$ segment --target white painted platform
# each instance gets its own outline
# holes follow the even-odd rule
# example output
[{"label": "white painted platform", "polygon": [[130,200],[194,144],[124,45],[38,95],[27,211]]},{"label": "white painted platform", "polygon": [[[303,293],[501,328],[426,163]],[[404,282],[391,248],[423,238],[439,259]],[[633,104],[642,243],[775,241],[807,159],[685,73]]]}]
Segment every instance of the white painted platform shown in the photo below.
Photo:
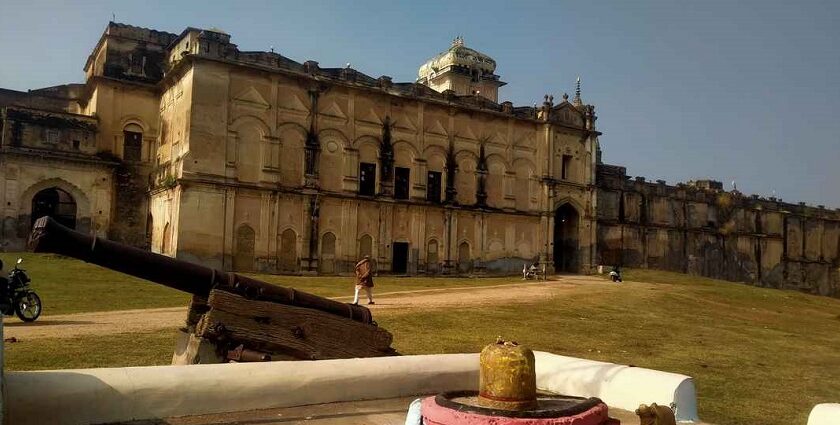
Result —
[{"label": "white painted platform", "polygon": [[[478,354],[453,354],[336,360],[87,369],[6,373],[6,421],[22,425],[47,423],[66,425],[90,424],[283,408],[316,404],[397,398],[455,390],[477,389],[478,380]],[[565,394],[600,398],[612,407],[633,411],[640,403],[676,404],[679,420],[697,421],[694,383],[688,376],[536,352],[538,388]]]},{"label": "white painted platform", "polygon": [[809,415],[807,425],[836,425],[840,424],[840,403],[828,403],[824,404],[819,404],[814,407]]}]

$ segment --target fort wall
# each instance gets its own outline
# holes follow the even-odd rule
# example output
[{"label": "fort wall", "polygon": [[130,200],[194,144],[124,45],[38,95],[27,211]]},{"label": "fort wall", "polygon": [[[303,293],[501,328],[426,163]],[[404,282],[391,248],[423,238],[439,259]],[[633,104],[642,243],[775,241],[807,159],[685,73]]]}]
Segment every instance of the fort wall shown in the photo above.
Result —
[{"label": "fort wall", "polygon": [[600,264],[659,269],[680,272],[733,281],[747,282],[759,286],[799,290],[820,295],[840,296],[840,211],[784,202],[780,199],[744,195],[736,191],[724,191],[720,182],[701,181],[669,186],[663,181],[652,183],[640,177],[630,180],[624,167],[599,164],[597,177],[598,193],[598,260]]}]

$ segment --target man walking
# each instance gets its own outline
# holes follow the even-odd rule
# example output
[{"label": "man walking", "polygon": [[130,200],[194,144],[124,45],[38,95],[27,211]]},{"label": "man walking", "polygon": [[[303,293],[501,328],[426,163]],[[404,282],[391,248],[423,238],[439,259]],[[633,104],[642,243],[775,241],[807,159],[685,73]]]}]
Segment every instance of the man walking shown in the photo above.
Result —
[{"label": "man walking", "polygon": [[355,274],[356,278],[355,289],[355,294],[353,304],[357,305],[359,300],[359,292],[363,287],[369,300],[368,304],[375,304],[372,297],[373,278],[372,275],[372,267],[369,256],[366,256],[355,265]]}]

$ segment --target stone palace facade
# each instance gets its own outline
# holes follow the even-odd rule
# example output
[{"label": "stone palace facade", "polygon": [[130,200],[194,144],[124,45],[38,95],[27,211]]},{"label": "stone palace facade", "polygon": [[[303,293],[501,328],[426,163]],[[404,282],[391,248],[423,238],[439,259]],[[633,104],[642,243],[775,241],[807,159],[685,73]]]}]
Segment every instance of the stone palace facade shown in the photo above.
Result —
[{"label": "stone palace facade", "polygon": [[[599,263],[657,267],[838,296],[838,238],[840,215],[834,211],[742,196],[713,185],[666,186],[628,180],[624,168],[601,164],[595,108],[581,100],[579,83],[572,98],[545,96],[541,105],[519,106],[497,100],[502,85],[494,59],[467,47],[461,38],[420,67],[416,82],[394,82],[389,76],[372,77],[350,67],[324,69],[315,61],[296,62],[275,52],[242,52],[223,31],[191,28],[175,34],[110,22],[84,66],[86,82],[23,92],[0,89],[0,197],[4,210],[0,239],[6,251],[22,249],[33,220],[47,214],[76,229],[220,269],[280,273],[347,273],[361,256],[370,255],[379,271],[401,274],[504,274],[520,272],[524,263],[541,262],[550,271],[591,272]],[[716,205],[722,193],[731,198],[729,206]]]}]

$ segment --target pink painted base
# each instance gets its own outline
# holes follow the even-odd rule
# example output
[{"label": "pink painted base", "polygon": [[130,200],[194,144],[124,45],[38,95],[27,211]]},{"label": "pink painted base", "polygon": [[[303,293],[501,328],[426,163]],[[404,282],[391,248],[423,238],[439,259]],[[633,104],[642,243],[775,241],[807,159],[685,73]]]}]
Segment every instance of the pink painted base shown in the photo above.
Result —
[{"label": "pink painted base", "polygon": [[457,411],[453,409],[440,406],[435,402],[435,396],[425,398],[422,402],[422,414],[425,425],[557,425],[619,425],[618,421],[608,417],[608,407],[602,403],[587,411],[574,416],[555,418],[517,418],[497,417]]}]

